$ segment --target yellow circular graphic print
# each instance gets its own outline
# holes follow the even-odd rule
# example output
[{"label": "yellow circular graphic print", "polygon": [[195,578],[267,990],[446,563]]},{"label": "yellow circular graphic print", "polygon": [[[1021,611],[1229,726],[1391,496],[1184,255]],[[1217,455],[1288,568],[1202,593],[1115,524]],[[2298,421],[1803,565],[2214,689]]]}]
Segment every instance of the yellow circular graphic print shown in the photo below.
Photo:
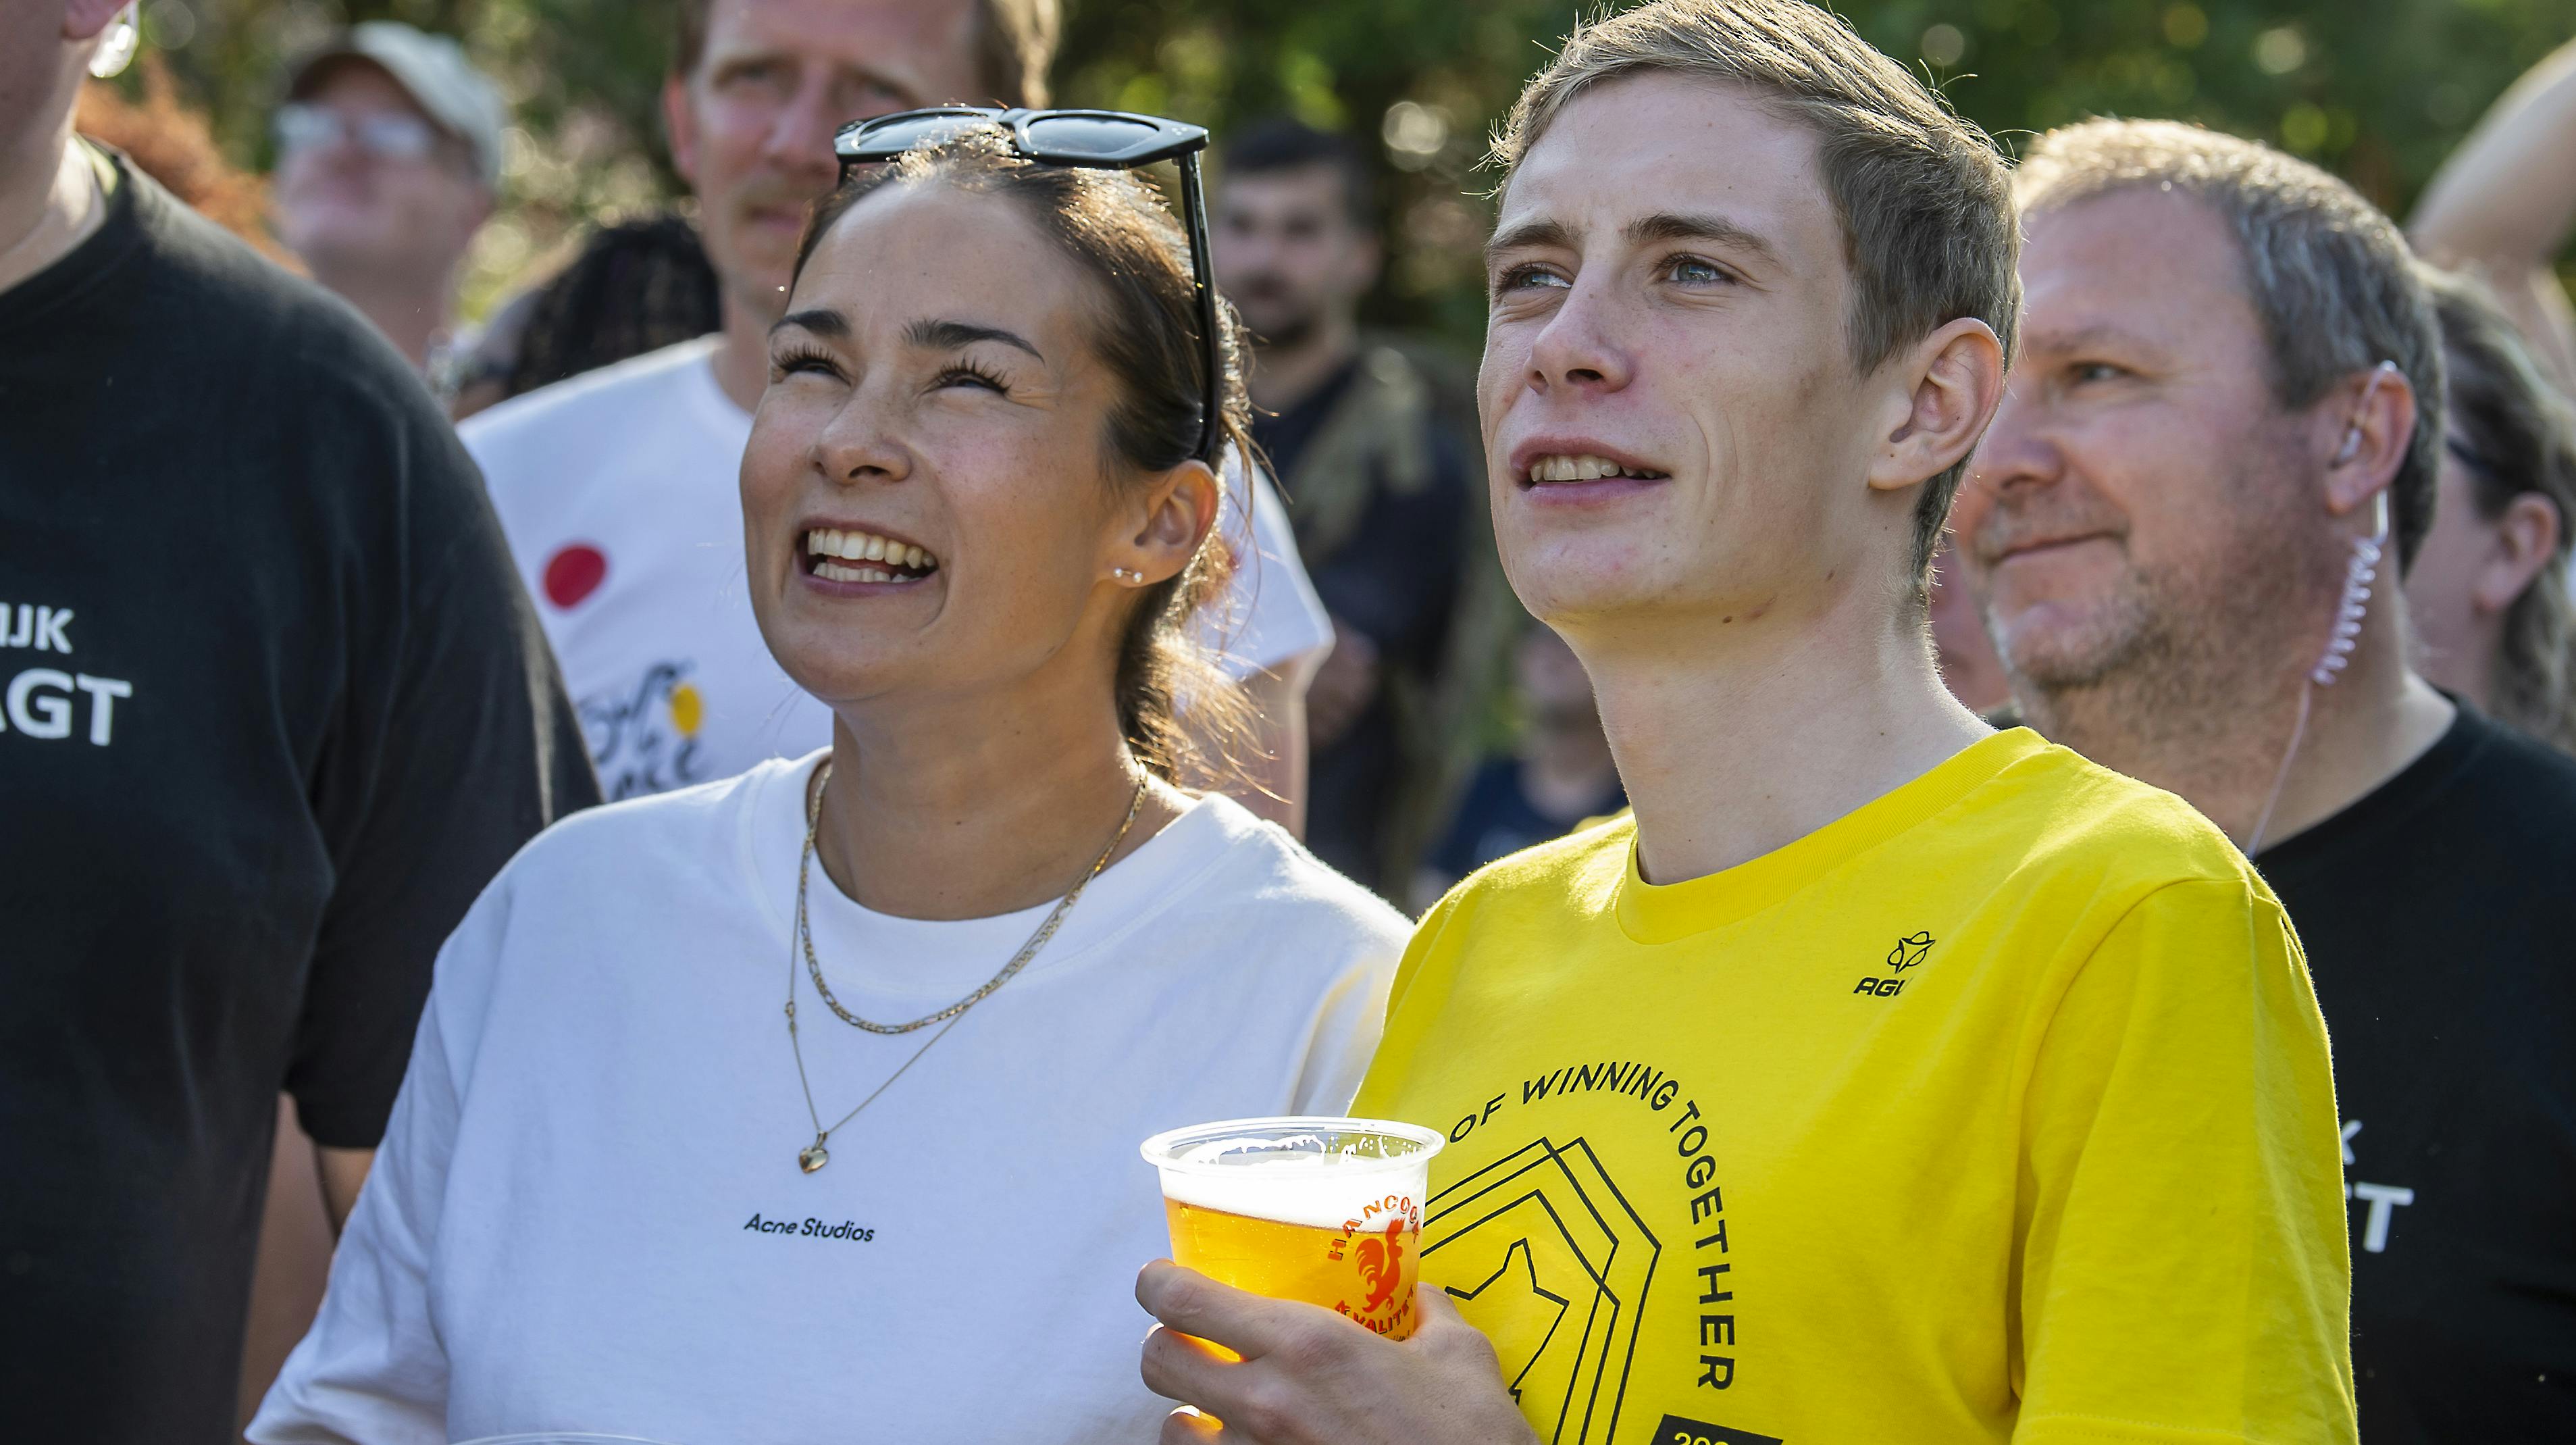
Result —
[{"label": "yellow circular graphic print", "polygon": [[704,708],[702,696],[694,686],[684,682],[676,685],[669,691],[668,704],[672,726],[683,737],[693,737],[702,726]]}]

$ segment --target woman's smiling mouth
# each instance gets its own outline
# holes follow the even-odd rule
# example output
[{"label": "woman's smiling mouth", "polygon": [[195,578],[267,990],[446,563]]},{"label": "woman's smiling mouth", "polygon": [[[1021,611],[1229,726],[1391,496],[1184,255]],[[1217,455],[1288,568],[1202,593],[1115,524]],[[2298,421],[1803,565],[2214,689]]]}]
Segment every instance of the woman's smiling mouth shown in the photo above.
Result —
[{"label": "woman's smiling mouth", "polygon": [[938,558],[919,546],[861,530],[816,527],[806,531],[804,553],[809,572],[824,581],[843,583],[909,583],[923,580],[939,568]]}]

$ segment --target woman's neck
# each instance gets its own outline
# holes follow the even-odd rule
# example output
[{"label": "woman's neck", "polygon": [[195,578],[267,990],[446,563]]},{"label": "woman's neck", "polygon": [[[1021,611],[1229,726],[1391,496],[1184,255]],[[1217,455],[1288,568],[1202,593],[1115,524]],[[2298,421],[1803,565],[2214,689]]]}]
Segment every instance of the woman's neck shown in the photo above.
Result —
[{"label": "woman's neck", "polygon": [[[1045,706],[1040,699],[978,695],[843,710],[835,724],[832,774],[823,795],[816,845],[821,866],[846,894],[874,911],[912,918],[946,920],[988,917],[1051,902],[1085,876],[1119,830],[1145,774],[1127,748],[1104,688],[1090,706]],[[1190,805],[1188,795],[1155,780],[1111,862],[1132,852]]]}]

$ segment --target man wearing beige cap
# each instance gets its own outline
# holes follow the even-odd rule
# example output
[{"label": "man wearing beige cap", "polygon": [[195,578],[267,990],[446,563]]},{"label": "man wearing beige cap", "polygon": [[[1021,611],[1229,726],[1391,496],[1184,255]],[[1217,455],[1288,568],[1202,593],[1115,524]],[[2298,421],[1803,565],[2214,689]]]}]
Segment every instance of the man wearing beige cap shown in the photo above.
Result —
[{"label": "man wearing beige cap", "polygon": [[358,24],[300,64],[274,120],[278,159],[274,197],[279,233],[319,282],[355,306],[421,371],[430,373],[451,329],[457,272],[472,239],[493,209],[505,108],[495,86],[469,63],[457,43],[387,20]]}]

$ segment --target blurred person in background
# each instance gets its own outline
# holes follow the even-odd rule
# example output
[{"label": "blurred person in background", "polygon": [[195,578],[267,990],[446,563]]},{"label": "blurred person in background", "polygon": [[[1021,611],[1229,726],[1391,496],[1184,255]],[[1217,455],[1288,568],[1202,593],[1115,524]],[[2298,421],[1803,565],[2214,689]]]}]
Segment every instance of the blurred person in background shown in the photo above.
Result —
[{"label": "blurred person in background", "polygon": [[2443,332],[2449,397],[2433,522],[2406,577],[2407,607],[2420,641],[2418,665],[2426,679],[2526,734],[2570,753],[2576,750],[2576,601],[2568,594],[2569,517],[2576,514],[2576,417],[2567,398],[2541,376],[2510,317],[2476,279],[2427,267],[2424,274]]},{"label": "blurred person in background", "polygon": [[273,121],[278,160],[273,192],[278,234],[320,283],[354,305],[421,372],[446,391],[450,380],[441,374],[452,329],[459,268],[476,233],[493,211],[507,114],[496,87],[469,63],[455,41],[381,19],[358,24],[298,65]]},{"label": "blurred person in background", "polygon": [[1455,811],[1416,874],[1413,903],[1416,913],[1430,907],[1452,886],[1484,865],[1567,833],[1578,824],[1621,811],[1627,804],[1584,666],[1561,636],[1543,623],[1529,622],[1514,652],[1515,703],[1521,732],[1512,751],[1484,759],[1473,773]]},{"label": "blurred person in background", "polygon": [[[852,120],[948,101],[1042,105],[1059,22],[1054,0],[683,0],[663,106],[675,164],[699,201],[700,236],[722,292],[722,330],[496,405],[462,425],[579,708],[603,786],[612,798],[639,796],[731,775],[771,757],[800,755],[830,738],[830,710],[798,689],[760,644],[743,578],[739,467],[767,370],[768,342],[810,206],[835,184],[834,132]],[[1302,790],[1302,689],[1331,632],[1297,564],[1283,509],[1264,482],[1252,477],[1231,498],[1222,526],[1243,567],[1208,625],[1271,728],[1253,747],[1270,760],[1238,793],[1249,806],[1294,824]]]},{"label": "blurred person in background", "polygon": [[2016,178],[2026,228],[2024,350],[1953,518],[1963,563],[2029,725],[2102,764],[2180,795],[2241,842],[2299,931],[2333,1043],[2351,1238],[2353,1350],[2362,1436],[2376,1445],[2576,1439],[2576,978],[2567,962],[2576,927],[2576,764],[2446,697],[2410,667],[2406,565],[2426,552],[2443,441],[2443,335],[2404,238],[2340,179],[2258,144],[2171,122],[2100,122],[2047,133],[2028,150]]},{"label": "blurred person in background", "polygon": [[1145,1266],[1136,1293],[1163,1324],[1142,1351],[1149,1384],[1226,1422],[1174,1415],[1164,1445],[1244,1434],[1267,1445],[1703,1441],[2347,1445],[2353,1439],[2331,1067],[2294,934],[2244,858],[2185,804],[2017,729],[1995,733],[1944,690],[1924,627],[1926,572],[1962,468],[2001,396],[2018,306],[2010,177],[1988,138],[1827,11],[1794,0],[1654,0],[1579,29],[1523,92],[1501,132],[1482,393],[1489,492],[1511,582],[1592,676],[1634,815],[1515,856],[1453,890],[1415,932],[1355,1111],[1441,1130],[1422,1218],[1417,1332],[1397,1343],[1310,1304],[1256,1297],[1165,1261]]},{"label": "blurred person in background", "polygon": [[[1232,317],[1201,334],[1189,241],[1142,177],[1022,161],[991,125],[858,171],[816,218],[740,472],[756,636],[835,717],[829,747],[724,781],[586,814],[523,851],[459,929],[443,960],[384,1154],[343,1243],[327,1304],[249,1432],[262,1445],[413,1445],[555,1426],[686,1441],[1137,1442],[1164,1412],[1129,1369],[1136,1316],[1120,1284],[1166,1226],[1135,1142],[1177,1120],[1342,1112],[1375,1039],[1405,920],[1228,798],[1184,791],[1175,697],[1225,690],[1187,617],[1224,594],[1209,432],[1238,439],[1246,414]],[[903,563],[857,545],[902,538]],[[1211,362],[1221,416],[1202,417]]]},{"label": "blurred person in background", "polygon": [[[12,933],[0,970],[12,1002],[0,1025],[0,1399],[10,1438],[163,1444],[233,1439],[246,1304],[281,1089],[295,1097],[333,1219],[350,1209],[383,1131],[439,945],[501,863],[550,819],[597,799],[573,718],[468,460],[400,357],[349,312],[191,212],[134,164],[72,136],[74,101],[93,55],[134,38],[113,0],[33,0],[0,8],[0,529],[0,587],[11,621],[0,633],[0,911]],[[138,527],[188,540],[177,551],[137,543]]]},{"label": "blurred person in background", "polygon": [[450,414],[461,420],[502,401],[622,361],[718,331],[724,322],[720,284],[691,222],[678,215],[657,215],[598,227],[585,241],[578,255],[560,272],[504,305],[466,359]]},{"label": "blurred person in background", "polygon": [[1211,224],[1219,286],[1240,310],[1255,340],[1253,436],[1279,479],[1305,567],[1332,621],[1334,642],[1307,697],[1310,765],[1307,841],[1327,863],[1385,893],[1399,894],[1427,828],[1419,816],[1440,792],[1447,744],[1435,695],[1464,574],[1469,493],[1463,449],[1436,413],[1432,380],[1402,349],[1361,335],[1357,306],[1381,273],[1374,171],[1353,140],[1276,117],[1247,127],[1224,143]]}]

